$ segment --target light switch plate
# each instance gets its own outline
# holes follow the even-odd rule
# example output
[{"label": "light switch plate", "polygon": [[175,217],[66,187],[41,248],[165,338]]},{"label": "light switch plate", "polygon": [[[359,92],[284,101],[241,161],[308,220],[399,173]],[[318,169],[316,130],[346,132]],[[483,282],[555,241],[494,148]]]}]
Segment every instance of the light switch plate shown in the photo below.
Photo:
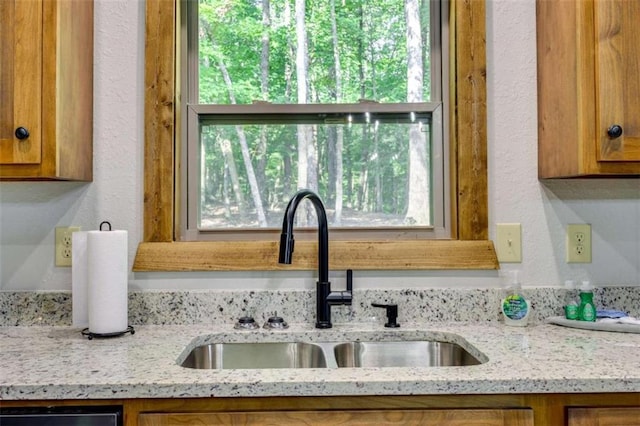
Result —
[{"label": "light switch plate", "polygon": [[496,246],[498,261],[505,263],[518,263],[522,262],[521,223],[498,223],[496,226]]}]

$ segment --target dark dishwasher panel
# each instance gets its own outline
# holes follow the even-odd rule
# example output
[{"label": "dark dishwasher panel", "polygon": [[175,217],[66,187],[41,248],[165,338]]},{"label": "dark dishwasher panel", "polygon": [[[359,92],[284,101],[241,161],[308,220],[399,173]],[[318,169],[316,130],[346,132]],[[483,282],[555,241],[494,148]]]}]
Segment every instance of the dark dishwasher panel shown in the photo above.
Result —
[{"label": "dark dishwasher panel", "polygon": [[55,407],[22,407],[0,408],[0,426],[122,426],[123,411],[122,406],[59,406]]}]

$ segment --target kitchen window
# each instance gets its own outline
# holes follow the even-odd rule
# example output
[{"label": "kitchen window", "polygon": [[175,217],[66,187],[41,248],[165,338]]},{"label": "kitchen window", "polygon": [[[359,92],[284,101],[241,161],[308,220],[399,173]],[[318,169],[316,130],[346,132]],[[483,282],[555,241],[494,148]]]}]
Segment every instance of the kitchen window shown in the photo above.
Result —
[{"label": "kitchen window", "polygon": [[[442,9],[440,0],[381,0],[374,3],[361,0],[278,0],[246,1],[199,0],[181,2],[184,17],[182,71],[182,115],[189,123],[183,128],[186,152],[182,152],[184,176],[182,236],[183,240],[272,239],[277,235],[288,199],[299,189],[306,188],[318,193],[324,202],[333,239],[370,238],[379,234],[388,237],[412,235],[422,238],[449,237],[447,177],[448,153],[444,135],[447,107],[442,63],[446,63],[441,40],[447,38],[447,8]],[[307,213],[296,216],[299,227],[315,226],[315,215]]]},{"label": "kitchen window", "polygon": [[[331,243],[331,268],[336,269],[346,266],[364,269],[494,269],[498,266],[492,244],[487,240],[486,181],[486,137],[484,61],[484,0],[457,0],[448,3],[450,35],[445,41],[451,53],[448,73],[450,77],[447,110],[450,137],[446,153],[451,155],[447,174],[451,177],[450,200],[444,210],[443,222],[451,222],[450,234],[446,239],[431,241],[400,232],[392,237],[352,238]],[[181,71],[175,66],[181,50],[175,50],[176,18],[180,16],[178,4],[167,0],[148,0],[147,5],[147,19],[145,171],[145,223],[144,242],[140,244],[133,270],[246,270],[281,269],[275,258],[276,238],[263,241],[234,241],[182,242],[186,233],[181,221],[184,216],[176,215],[179,200],[186,196],[186,183],[179,172],[182,166],[178,154],[187,147],[180,136],[193,124],[188,113],[182,113],[176,101],[186,100],[188,88],[181,90],[174,85]],[[295,269],[311,269],[315,267],[314,241],[297,244]],[[277,116],[276,125],[291,129],[313,123],[283,123],[284,116]],[[419,117],[429,117],[432,124],[435,109],[412,111]],[[316,104],[304,106],[311,109],[310,121],[317,120]],[[342,111],[336,120],[348,120],[348,111]],[[230,125],[219,117],[214,126]],[[205,117],[204,124],[212,116],[196,114],[199,120]],[[362,107],[362,102],[348,104],[354,107]],[[231,122],[231,131],[236,131],[237,123]],[[383,103],[375,103],[375,108],[384,107]],[[243,108],[238,105],[227,105],[232,108]]]}]

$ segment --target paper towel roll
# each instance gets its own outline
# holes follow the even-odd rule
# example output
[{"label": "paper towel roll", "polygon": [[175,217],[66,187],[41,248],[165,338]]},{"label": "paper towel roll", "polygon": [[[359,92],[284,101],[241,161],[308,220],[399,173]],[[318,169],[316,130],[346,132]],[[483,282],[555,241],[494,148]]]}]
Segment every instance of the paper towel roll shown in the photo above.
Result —
[{"label": "paper towel roll", "polygon": [[87,252],[87,232],[76,231],[72,233],[72,320],[73,326],[83,328],[88,327],[89,322],[88,315],[88,275]]},{"label": "paper towel roll", "polygon": [[124,332],[128,326],[128,265],[127,232],[120,230],[112,231],[88,231],[87,236],[88,293],[89,332],[99,334],[104,334]]}]

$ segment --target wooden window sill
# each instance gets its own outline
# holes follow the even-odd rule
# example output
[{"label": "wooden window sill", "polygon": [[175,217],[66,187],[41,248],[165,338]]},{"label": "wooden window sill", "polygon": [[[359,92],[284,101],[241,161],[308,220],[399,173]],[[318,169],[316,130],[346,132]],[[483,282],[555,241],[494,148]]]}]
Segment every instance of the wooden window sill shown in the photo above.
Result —
[{"label": "wooden window sill", "polygon": [[[225,241],[209,242],[144,242],[139,245],[132,271],[141,272],[164,271],[168,272],[197,271],[313,270],[317,268],[317,241],[296,241],[294,259],[292,265],[282,265],[278,263],[278,241]],[[330,268],[334,270],[352,269],[359,270],[475,270],[500,269],[493,243],[486,240],[471,241],[451,240],[414,240],[412,241],[338,241],[330,242]]]}]

